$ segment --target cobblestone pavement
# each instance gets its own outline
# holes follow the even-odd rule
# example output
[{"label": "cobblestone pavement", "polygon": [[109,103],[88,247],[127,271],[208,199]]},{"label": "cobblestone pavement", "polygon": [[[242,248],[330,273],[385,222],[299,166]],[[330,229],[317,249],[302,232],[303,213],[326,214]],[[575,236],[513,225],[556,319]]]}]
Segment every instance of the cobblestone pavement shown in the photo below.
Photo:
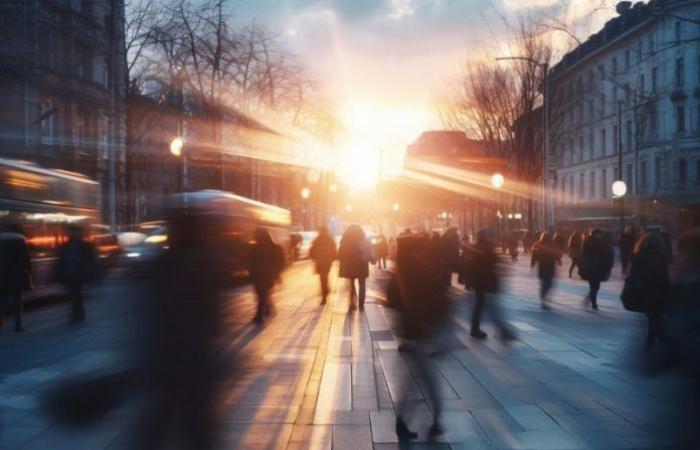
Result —
[{"label": "cobblestone pavement", "polygon": [[[507,290],[502,296],[503,311],[519,338],[508,345],[498,340],[488,320],[484,328],[491,336],[484,342],[469,338],[469,299],[461,289],[453,287],[454,317],[436,346],[443,350],[432,357],[444,406],[444,436],[430,442],[426,436],[432,417],[423,395],[424,384],[406,354],[398,353],[399,336],[395,311],[382,306],[384,273],[374,268],[365,311],[348,313],[345,285],[337,281],[328,305],[320,306],[311,265],[302,261],[289,270],[275,295],[276,315],[263,327],[252,326],[253,296],[246,288],[230,293],[226,306],[226,350],[236,362],[235,374],[226,381],[220,419],[222,449],[366,449],[389,450],[397,448],[438,449],[637,449],[694,447],[678,443],[671,425],[676,424],[692,392],[682,375],[669,371],[653,375],[642,369],[648,357],[642,352],[645,317],[623,311],[617,299],[622,283],[618,275],[602,286],[599,311],[591,312],[582,301],[587,289],[580,279],[559,278],[554,290],[552,309],[543,312],[538,304],[536,276],[523,259],[512,267]],[[44,391],[62,380],[103,367],[114,368],[128,362],[134,308],[139,299],[131,285],[114,276],[91,291],[87,323],[76,327],[67,326],[68,305],[55,305],[27,313],[25,334],[4,333],[0,338],[0,450],[29,449],[129,449],[131,423],[140,401],[133,397],[93,423],[77,428],[61,424],[41,409]],[[406,390],[410,403],[409,426],[421,432],[417,442],[401,447],[394,432],[394,402],[407,373],[411,374]]]}]

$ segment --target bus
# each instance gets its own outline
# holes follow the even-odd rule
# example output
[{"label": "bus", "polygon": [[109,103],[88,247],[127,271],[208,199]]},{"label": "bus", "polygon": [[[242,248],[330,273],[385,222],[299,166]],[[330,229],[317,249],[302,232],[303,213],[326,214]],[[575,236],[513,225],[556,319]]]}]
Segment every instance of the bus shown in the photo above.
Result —
[{"label": "bus", "polygon": [[52,289],[52,275],[57,256],[57,248],[67,240],[67,227],[71,225],[81,226],[98,247],[98,255],[103,256],[114,250],[115,242],[109,238],[109,234],[100,223],[100,187],[98,183],[82,175],[62,170],[47,169],[30,162],[0,158],[0,226],[17,225],[26,237],[31,255],[33,292],[27,293],[27,299],[48,294]]}]

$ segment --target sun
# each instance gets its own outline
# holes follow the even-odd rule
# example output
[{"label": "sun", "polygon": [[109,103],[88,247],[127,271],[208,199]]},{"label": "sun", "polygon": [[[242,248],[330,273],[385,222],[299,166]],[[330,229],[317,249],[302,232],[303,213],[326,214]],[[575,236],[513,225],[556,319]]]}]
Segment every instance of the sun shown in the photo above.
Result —
[{"label": "sun", "polygon": [[337,173],[344,184],[354,191],[366,190],[374,187],[379,180],[380,174],[380,160],[379,149],[375,148],[372,144],[358,139],[350,142],[341,149],[340,156],[337,166]]}]

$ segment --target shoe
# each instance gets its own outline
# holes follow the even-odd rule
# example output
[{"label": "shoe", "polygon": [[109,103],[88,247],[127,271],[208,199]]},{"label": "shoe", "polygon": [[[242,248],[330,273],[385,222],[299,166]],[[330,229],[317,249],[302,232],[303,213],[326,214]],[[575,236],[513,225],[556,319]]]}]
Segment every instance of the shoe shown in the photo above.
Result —
[{"label": "shoe", "polygon": [[419,436],[416,432],[412,432],[407,426],[403,420],[399,415],[396,420],[396,433],[400,440],[405,439],[415,439]]},{"label": "shoe", "polygon": [[364,306],[362,303],[359,307],[359,311],[362,311],[360,312],[364,311]]},{"label": "shoe", "polygon": [[411,344],[407,343],[403,343],[398,346],[398,351],[402,353],[414,353],[416,350],[415,346]]},{"label": "shoe", "polygon": [[544,302],[542,302],[541,305],[541,309],[544,310],[549,310],[551,309],[549,305]]},{"label": "shoe", "polygon": [[596,305],[595,303],[591,305],[592,309],[597,311],[599,309],[597,303]]},{"label": "shoe", "polygon": [[325,299],[323,300],[322,300],[320,304],[323,306],[323,305],[327,305],[325,304],[327,303]]},{"label": "shoe", "polygon": [[348,311],[352,311],[356,309],[356,308],[355,304],[351,304],[349,307]]},{"label": "shoe", "polygon": [[472,330],[470,334],[473,337],[479,339],[486,339],[487,337],[487,333],[486,333],[481,330],[477,329],[478,330]]},{"label": "shoe", "polygon": [[443,435],[444,434],[444,430],[440,424],[437,421],[433,423],[433,424],[429,431],[429,437],[431,438],[435,438]]}]

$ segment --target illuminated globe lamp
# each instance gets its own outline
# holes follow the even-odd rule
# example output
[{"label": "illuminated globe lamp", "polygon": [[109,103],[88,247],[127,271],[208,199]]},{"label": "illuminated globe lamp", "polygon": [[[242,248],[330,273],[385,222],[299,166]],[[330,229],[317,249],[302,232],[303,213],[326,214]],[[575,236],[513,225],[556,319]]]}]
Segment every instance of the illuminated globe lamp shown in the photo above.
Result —
[{"label": "illuminated globe lamp", "polygon": [[306,200],[307,199],[309,198],[311,194],[311,190],[308,188],[306,187],[301,190],[301,197]]},{"label": "illuminated globe lamp", "polygon": [[612,191],[614,198],[621,198],[625,196],[627,192],[627,187],[626,183],[622,180],[617,180],[613,182],[612,187]]},{"label": "illuminated globe lamp", "polygon": [[494,173],[491,178],[491,185],[496,189],[500,189],[504,186],[505,180],[504,176],[500,173]]},{"label": "illuminated globe lamp", "polygon": [[394,203],[392,207],[392,209],[396,212],[398,212],[400,209],[400,205],[398,203]]},{"label": "illuminated globe lamp", "polygon": [[174,156],[179,157],[182,155],[182,151],[184,146],[184,140],[183,138],[178,136],[173,139],[170,144],[170,151]]}]

